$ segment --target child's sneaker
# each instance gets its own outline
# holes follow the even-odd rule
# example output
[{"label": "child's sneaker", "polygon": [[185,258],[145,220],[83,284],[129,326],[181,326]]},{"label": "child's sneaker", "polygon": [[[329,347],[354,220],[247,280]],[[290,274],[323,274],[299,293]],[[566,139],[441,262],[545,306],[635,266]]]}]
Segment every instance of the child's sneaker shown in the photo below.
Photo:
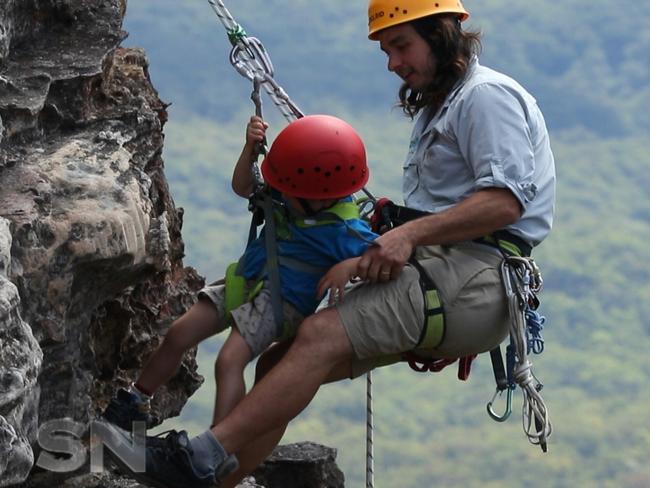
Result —
[{"label": "child's sneaker", "polygon": [[102,417],[109,422],[125,430],[132,431],[132,422],[137,421],[145,422],[146,427],[150,428],[157,424],[157,419],[150,414],[150,402],[141,400],[136,394],[122,388],[120,388],[115,397],[111,399],[110,403],[102,414]]}]

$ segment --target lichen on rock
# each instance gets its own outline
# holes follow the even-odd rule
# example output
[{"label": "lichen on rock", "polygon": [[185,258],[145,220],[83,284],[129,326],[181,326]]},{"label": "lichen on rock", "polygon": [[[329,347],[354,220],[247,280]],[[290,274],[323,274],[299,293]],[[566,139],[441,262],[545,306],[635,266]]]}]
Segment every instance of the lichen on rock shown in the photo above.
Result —
[{"label": "lichen on rock", "polygon": [[[51,419],[68,418],[85,423],[104,407],[117,387],[130,383],[168,326],[191,305],[204,280],[194,270],[183,266],[182,209],[176,208],[168,188],[161,156],[167,112],[148,76],[148,62],[142,50],[119,47],[125,36],[121,26],[126,5],[125,0],[4,0],[0,10],[0,276],[0,487],[23,481],[34,463],[32,448],[39,425]],[[188,354],[178,374],[157,397],[154,407],[161,419],[176,414],[203,380],[197,373],[194,353]]]}]

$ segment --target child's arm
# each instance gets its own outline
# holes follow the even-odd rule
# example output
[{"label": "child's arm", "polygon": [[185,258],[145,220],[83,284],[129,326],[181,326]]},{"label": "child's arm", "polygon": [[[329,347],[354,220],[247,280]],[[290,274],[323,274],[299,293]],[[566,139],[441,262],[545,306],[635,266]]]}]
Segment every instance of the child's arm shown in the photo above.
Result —
[{"label": "child's arm", "polygon": [[337,301],[342,301],[344,294],[344,289],[346,284],[357,276],[357,267],[360,257],[353,257],[340,262],[329,269],[319,282],[317,288],[317,296],[322,297],[328,289],[330,290],[329,301],[329,305],[333,304]]},{"label": "child's arm", "polygon": [[268,125],[259,117],[253,115],[247,125],[245,144],[233,171],[232,182],[232,189],[237,195],[248,198],[252,192],[254,184],[251,164],[257,143],[263,141]]}]

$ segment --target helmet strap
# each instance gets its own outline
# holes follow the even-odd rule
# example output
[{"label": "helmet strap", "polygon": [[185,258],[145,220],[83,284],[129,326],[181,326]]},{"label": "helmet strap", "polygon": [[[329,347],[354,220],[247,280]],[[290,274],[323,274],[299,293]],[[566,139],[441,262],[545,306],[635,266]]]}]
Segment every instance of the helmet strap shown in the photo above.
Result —
[{"label": "helmet strap", "polygon": [[307,199],[303,198],[297,198],[297,199],[302,207],[303,210],[307,216],[311,217],[317,214],[319,212],[313,209],[313,208]]}]

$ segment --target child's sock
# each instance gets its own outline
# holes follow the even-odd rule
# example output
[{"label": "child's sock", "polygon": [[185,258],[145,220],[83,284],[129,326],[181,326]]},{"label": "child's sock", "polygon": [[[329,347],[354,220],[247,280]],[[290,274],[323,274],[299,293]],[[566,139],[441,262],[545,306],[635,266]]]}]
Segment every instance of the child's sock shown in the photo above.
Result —
[{"label": "child's sock", "polygon": [[190,444],[193,450],[192,463],[199,475],[207,475],[215,472],[216,467],[222,463],[228,456],[223,447],[211,431],[208,430],[203,433],[191,439]]}]

